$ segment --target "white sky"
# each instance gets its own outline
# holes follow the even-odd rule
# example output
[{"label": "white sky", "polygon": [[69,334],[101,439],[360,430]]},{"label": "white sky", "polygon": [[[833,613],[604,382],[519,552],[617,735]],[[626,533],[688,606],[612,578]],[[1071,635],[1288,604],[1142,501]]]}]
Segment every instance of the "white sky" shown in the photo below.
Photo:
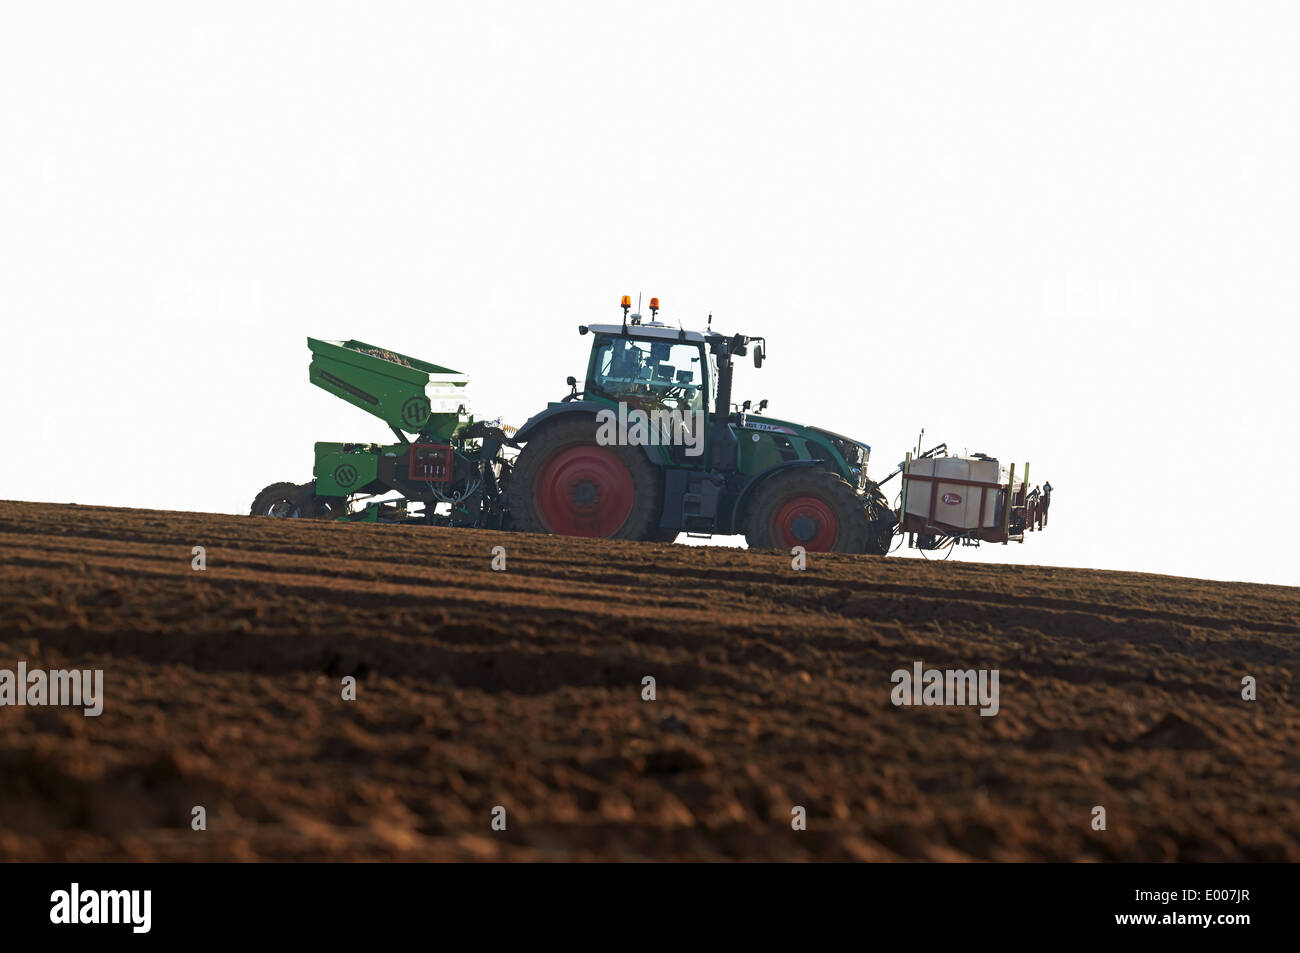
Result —
[{"label": "white sky", "polygon": [[1300,454],[1295,445],[1300,239],[1300,7],[1284,3],[380,3],[40,3],[0,1],[0,302],[6,358],[0,380],[1,498],[240,512],[268,482],[309,479],[314,440],[386,440],[382,423],[308,385],[306,336],[357,337],[470,373],[478,412],[520,424],[583,372],[587,345],[576,324],[617,320],[620,294],[659,295],[666,319],[768,336],[770,362],[741,368],[738,397],[770,398],[772,414],[841,431],[872,444],[874,474],[886,474],[926,427],[926,438],[1024,463],[1056,486],[1051,531],[1025,544],[959,556],[1300,584],[1300,557],[1292,538]]}]

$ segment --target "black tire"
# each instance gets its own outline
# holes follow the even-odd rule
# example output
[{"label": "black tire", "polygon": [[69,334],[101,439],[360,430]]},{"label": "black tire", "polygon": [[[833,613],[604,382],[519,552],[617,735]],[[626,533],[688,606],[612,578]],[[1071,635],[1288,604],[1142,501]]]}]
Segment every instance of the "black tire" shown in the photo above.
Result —
[{"label": "black tire", "polygon": [[875,483],[868,482],[866,489],[867,501],[866,511],[870,529],[867,546],[865,552],[871,555],[886,556],[892,551],[898,520],[883,493]]},{"label": "black tire", "polygon": [[871,524],[860,500],[851,486],[835,473],[807,468],[797,468],[779,472],[766,479],[755,492],[746,509],[742,525],[748,545],[755,549],[778,549],[788,551],[798,544],[810,552],[866,553],[872,537]]},{"label": "black tire", "polygon": [[894,535],[892,531],[886,532],[874,532],[869,535],[867,545],[863,552],[868,555],[885,556],[892,552]]},{"label": "black tire", "polygon": [[[528,532],[639,540],[657,539],[661,502],[661,473],[639,446],[600,446],[596,440],[597,425],[594,417],[583,414],[553,421],[528,440],[515,462],[507,491],[513,529]],[[615,484],[604,493],[598,482],[576,479],[567,487],[560,486],[566,475],[574,471],[564,469],[565,456],[582,456],[585,450],[587,459],[601,464]],[[627,516],[617,520],[626,505]]]},{"label": "black tire", "polygon": [[301,485],[284,482],[273,484],[263,489],[255,498],[250,509],[250,515],[278,518],[299,518],[334,519],[342,515],[346,508],[344,499],[335,497],[320,497],[315,494],[315,481]]}]

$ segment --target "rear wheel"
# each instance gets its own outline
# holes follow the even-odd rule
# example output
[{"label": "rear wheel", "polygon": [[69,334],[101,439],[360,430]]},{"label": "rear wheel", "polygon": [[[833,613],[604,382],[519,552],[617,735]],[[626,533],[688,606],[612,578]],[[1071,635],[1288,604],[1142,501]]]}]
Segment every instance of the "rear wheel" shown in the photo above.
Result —
[{"label": "rear wheel", "polygon": [[254,498],[249,515],[279,518],[301,518],[334,519],[346,512],[346,501],[340,497],[323,497],[315,495],[315,481],[301,485],[284,482],[273,484],[265,488]]},{"label": "rear wheel", "polygon": [[595,419],[584,416],[553,422],[528,441],[515,463],[509,486],[510,510],[514,528],[526,531],[575,536],[632,539],[657,539],[660,501],[660,474],[640,446],[604,446],[597,444]]},{"label": "rear wheel", "polygon": [[867,553],[871,534],[871,525],[860,501],[851,486],[837,475],[828,471],[799,468],[774,474],[757,489],[747,509],[744,525],[746,540],[751,548],[789,550],[799,545],[809,552]]}]

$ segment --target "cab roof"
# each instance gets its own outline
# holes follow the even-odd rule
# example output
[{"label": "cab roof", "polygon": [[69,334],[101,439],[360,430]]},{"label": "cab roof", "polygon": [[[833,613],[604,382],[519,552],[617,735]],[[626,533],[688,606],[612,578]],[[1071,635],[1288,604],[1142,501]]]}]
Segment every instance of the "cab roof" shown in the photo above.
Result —
[{"label": "cab roof", "polygon": [[620,324],[594,324],[588,325],[590,332],[598,334],[610,334],[678,341],[686,341],[694,343],[703,343],[707,340],[703,334],[693,331],[686,331],[659,323],[629,324],[626,329]]}]

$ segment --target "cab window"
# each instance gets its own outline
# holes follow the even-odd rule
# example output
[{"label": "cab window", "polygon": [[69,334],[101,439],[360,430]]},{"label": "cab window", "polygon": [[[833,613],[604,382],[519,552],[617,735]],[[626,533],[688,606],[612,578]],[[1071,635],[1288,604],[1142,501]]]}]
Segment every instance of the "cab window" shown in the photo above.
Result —
[{"label": "cab window", "polygon": [[644,340],[612,337],[597,345],[589,387],[604,396],[639,407],[655,406],[670,410],[703,410],[706,380],[703,350],[698,344],[653,340]]}]

